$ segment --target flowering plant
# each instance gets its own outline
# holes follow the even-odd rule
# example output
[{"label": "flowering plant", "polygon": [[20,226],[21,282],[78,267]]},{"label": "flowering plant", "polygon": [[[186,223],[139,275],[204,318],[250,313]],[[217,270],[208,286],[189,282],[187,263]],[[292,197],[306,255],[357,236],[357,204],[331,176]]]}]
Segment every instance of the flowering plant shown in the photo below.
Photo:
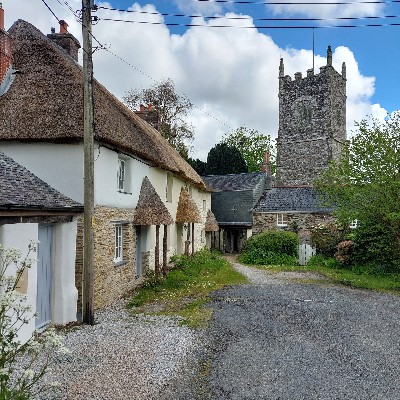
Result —
[{"label": "flowering plant", "polygon": [[30,255],[37,252],[37,242],[31,241],[28,248],[28,253],[23,259],[20,250],[3,248],[0,243],[0,400],[12,399],[25,400],[32,399],[37,393],[46,389],[44,386],[40,387],[36,384],[45,374],[50,358],[54,351],[66,351],[61,342],[61,337],[55,333],[54,329],[49,329],[41,334],[35,334],[27,341],[23,343],[19,340],[19,332],[36,316],[28,302],[27,296],[21,293],[20,287],[23,277],[36,261]]}]

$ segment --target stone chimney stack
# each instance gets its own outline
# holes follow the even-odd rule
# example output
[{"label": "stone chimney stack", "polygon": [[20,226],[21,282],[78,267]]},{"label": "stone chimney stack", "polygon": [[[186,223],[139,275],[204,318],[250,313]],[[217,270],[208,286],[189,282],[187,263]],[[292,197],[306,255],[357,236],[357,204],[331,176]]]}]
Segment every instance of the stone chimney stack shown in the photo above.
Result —
[{"label": "stone chimney stack", "polygon": [[4,10],[2,7],[2,3],[0,3],[0,84],[3,83],[8,71],[11,67],[12,60],[12,56],[11,39],[9,35],[5,30],[4,23]]},{"label": "stone chimney stack", "polygon": [[59,33],[55,33],[55,30],[51,30],[52,33],[48,34],[47,37],[54,41],[57,45],[61,47],[76,61],[78,61],[78,51],[81,46],[80,46],[79,42],[72,34],[68,32],[68,25],[66,21],[60,19],[60,29]]}]

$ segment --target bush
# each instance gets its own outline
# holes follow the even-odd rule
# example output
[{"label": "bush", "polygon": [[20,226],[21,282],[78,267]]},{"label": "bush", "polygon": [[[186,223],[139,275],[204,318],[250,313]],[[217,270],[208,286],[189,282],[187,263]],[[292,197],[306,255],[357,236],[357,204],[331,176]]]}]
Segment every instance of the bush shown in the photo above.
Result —
[{"label": "bush", "polygon": [[307,266],[312,267],[324,266],[325,267],[334,269],[339,267],[340,269],[341,265],[336,259],[331,257],[327,257],[321,254],[318,254],[311,257],[307,264]]},{"label": "bush", "polygon": [[352,253],[354,245],[354,242],[350,240],[344,240],[337,245],[337,250],[334,255],[336,260],[341,264],[345,266],[349,266],[351,264],[352,258]]},{"label": "bush", "polygon": [[316,248],[317,253],[329,258],[329,257],[333,257],[337,249],[338,244],[346,239],[349,232],[349,228],[343,226],[336,222],[330,222],[326,224],[320,224],[310,229],[311,235],[311,239],[312,243]]},{"label": "bush", "polygon": [[398,233],[395,224],[389,224],[382,221],[377,221],[369,220],[360,222],[354,234],[354,247],[353,256],[354,264],[363,265],[372,265],[379,266],[379,270],[390,272],[400,272],[400,247]]},{"label": "bush", "polygon": [[265,265],[297,265],[298,249],[298,238],[295,233],[286,231],[266,231],[248,239],[239,258],[240,261],[248,264]]}]

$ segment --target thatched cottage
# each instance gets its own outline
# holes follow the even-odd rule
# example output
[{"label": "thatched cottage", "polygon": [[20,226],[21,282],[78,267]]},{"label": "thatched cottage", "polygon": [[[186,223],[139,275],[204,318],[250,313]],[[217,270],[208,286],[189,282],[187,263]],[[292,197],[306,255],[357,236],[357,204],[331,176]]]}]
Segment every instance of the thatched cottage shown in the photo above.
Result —
[{"label": "thatched cottage", "polygon": [[[199,175],[193,170],[155,129],[126,107],[98,82],[93,81],[94,105],[95,174],[94,178],[95,194],[94,237],[95,245],[94,307],[98,308],[106,305],[139,283],[147,268],[155,269],[159,255],[156,250],[160,225],[164,225],[162,249],[158,249],[163,260],[170,256],[184,251],[189,225],[196,222],[189,238],[195,251],[205,245],[205,224],[207,211],[210,207],[210,195]],[[77,59],[79,43],[66,29],[46,36],[27,22],[18,19],[6,33],[3,28],[1,35],[4,50],[1,51],[2,65],[0,108],[0,149],[57,190],[79,203],[83,203],[84,192],[83,177],[83,104],[82,71]],[[176,218],[181,189],[185,189],[197,208],[199,217],[195,222],[191,216]],[[77,235],[76,281],[77,289],[81,292],[82,246],[82,229],[79,224]],[[143,203],[137,208],[141,196],[152,209],[144,211]]]}]

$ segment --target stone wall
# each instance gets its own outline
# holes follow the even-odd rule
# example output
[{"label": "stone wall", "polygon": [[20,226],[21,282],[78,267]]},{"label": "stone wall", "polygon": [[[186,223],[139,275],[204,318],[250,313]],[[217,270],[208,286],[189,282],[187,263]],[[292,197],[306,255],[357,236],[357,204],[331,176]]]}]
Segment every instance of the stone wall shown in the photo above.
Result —
[{"label": "stone wall", "polygon": [[299,235],[299,240],[300,244],[306,243],[310,245],[310,228],[311,228],[319,224],[325,224],[333,220],[332,214],[314,213],[287,213],[288,223],[287,227],[278,227],[276,213],[253,213],[253,235],[269,230],[288,230],[297,232]]},{"label": "stone wall", "polygon": [[[136,270],[136,237],[135,228],[130,222],[124,222],[123,227],[123,262],[118,264],[114,262],[115,250],[115,226],[118,221],[127,221],[131,220],[133,211],[129,209],[121,209],[102,207],[96,207],[94,216],[94,308],[96,309],[104,307],[122,296],[142,281],[142,277],[135,278]],[[78,224],[77,249],[76,276],[76,283],[79,295],[78,300],[78,310],[81,310],[82,292],[82,284],[83,232],[83,224],[81,219]],[[144,256],[142,259],[142,272],[148,268],[148,257]]]},{"label": "stone wall", "polygon": [[338,158],[344,141],[346,137],[346,80],[345,66],[343,65],[341,76],[331,65],[331,52],[328,48],[328,66],[322,67],[319,74],[315,74],[312,69],[307,71],[307,76],[303,78],[300,73],[296,73],[293,81],[290,76],[284,76],[284,70],[283,61],[281,60],[279,79],[279,127],[277,143],[277,186],[288,186],[311,185],[317,176],[327,167],[330,160]]}]

